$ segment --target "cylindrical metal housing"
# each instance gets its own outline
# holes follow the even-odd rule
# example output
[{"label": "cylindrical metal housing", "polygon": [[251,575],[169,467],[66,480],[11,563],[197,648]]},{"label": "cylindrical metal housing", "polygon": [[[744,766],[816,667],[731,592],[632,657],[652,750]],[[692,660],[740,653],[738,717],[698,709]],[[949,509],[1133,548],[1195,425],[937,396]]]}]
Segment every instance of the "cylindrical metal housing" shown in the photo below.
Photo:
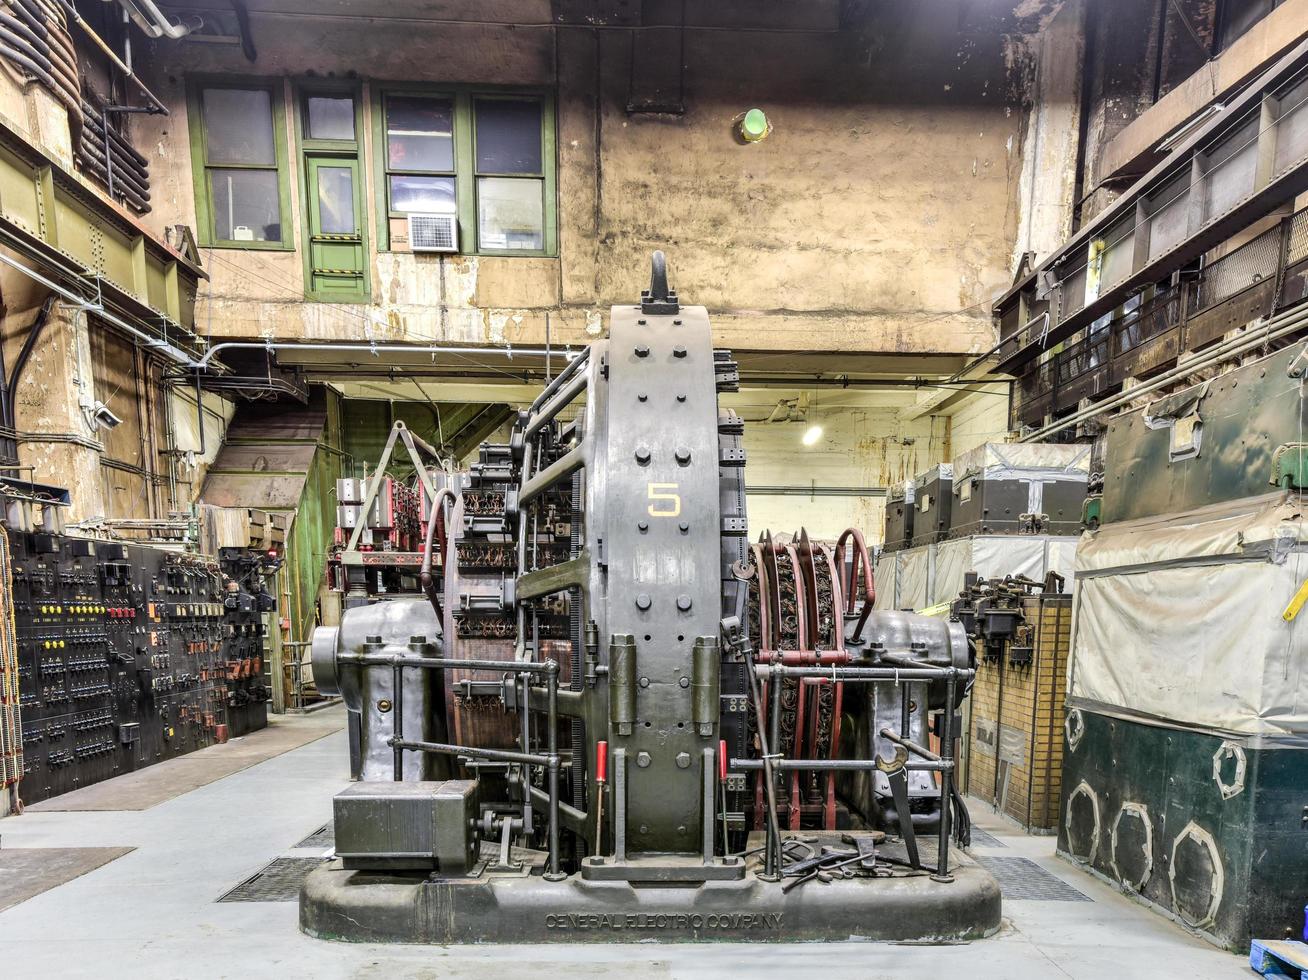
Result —
[{"label": "cylindrical metal housing", "polygon": [[637,656],[635,640],[633,634],[612,634],[609,651],[609,694],[610,722],[618,735],[631,735],[636,719],[636,664]]},{"label": "cylindrical metal housing", "polygon": [[[313,677],[321,692],[339,694],[350,710],[361,714],[362,780],[392,780],[394,773],[394,754],[387,742],[394,730],[394,712],[397,705],[403,713],[402,729],[406,740],[441,741],[444,737],[441,671],[407,668],[400,672],[403,692],[396,698],[393,667],[384,664],[362,665],[339,661],[338,654],[364,653],[408,657],[419,655],[440,657],[443,651],[441,628],[426,598],[397,598],[349,610],[340,628],[319,628],[315,633],[312,647]],[[403,753],[403,780],[438,779],[448,767],[448,760],[432,754],[410,751]]]},{"label": "cylindrical metal housing", "polygon": [[719,714],[719,676],[720,658],[717,638],[712,636],[700,636],[695,639],[692,649],[692,676],[691,680],[692,708],[692,722],[700,736],[711,736]]}]

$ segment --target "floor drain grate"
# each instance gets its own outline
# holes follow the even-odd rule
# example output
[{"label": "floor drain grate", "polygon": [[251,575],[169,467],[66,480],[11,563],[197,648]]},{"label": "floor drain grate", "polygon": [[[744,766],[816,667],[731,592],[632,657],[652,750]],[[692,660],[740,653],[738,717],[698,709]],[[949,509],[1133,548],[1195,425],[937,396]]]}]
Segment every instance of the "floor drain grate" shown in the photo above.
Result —
[{"label": "floor drain grate", "polygon": [[314,870],[323,864],[325,859],[319,858],[278,858],[221,896],[217,902],[287,902],[297,900],[303,880]]},{"label": "floor drain grate", "polygon": [[334,824],[327,824],[312,833],[294,846],[298,848],[317,848],[334,846]]},{"label": "floor drain grate", "polygon": [[984,830],[974,826],[971,829],[971,846],[976,846],[992,848],[1006,847],[1003,841]]},{"label": "floor drain grate", "polygon": [[979,855],[973,859],[995,876],[1005,900],[1066,901],[1093,901],[1089,897],[1043,869],[1033,861],[1019,857],[998,857]]}]

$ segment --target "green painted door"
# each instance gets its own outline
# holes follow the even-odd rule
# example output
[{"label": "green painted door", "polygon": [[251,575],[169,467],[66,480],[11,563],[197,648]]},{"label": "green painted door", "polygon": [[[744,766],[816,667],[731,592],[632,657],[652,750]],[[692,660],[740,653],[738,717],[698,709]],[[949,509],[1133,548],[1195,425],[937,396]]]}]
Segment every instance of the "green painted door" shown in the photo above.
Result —
[{"label": "green painted door", "polygon": [[327,156],[308,156],[306,169],[309,228],[308,291],[312,298],[343,301],[365,301],[368,294],[366,251],[363,235],[360,169],[357,159]]}]

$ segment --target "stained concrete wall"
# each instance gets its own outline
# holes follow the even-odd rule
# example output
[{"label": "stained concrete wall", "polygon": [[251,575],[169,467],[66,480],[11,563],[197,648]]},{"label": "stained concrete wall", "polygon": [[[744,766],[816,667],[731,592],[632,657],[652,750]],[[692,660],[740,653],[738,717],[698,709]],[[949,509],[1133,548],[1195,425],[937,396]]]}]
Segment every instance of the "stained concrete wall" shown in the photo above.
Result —
[{"label": "stained concrete wall", "polygon": [[[1053,109],[1039,125],[1060,140],[1054,157],[1032,143],[1033,32],[1046,27],[1060,3],[1025,0],[1018,7],[937,0],[910,7],[873,2],[752,0],[691,7],[683,57],[685,112],[679,115],[630,114],[626,105],[649,62],[645,42],[668,33],[551,26],[552,6],[542,0],[442,3],[442,17],[480,21],[434,25],[353,16],[362,6],[342,1],[324,18],[313,4],[281,4],[283,17],[250,3],[260,59],[250,66],[235,46],[137,41],[137,62],[172,114],[130,119],[133,142],[150,157],[154,211],[145,220],[155,232],[196,221],[184,86],[190,73],[277,77],[289,106],[293,77],[363,77],[365,113],[372,80],[537,85],[557,95],[560,251],[556,258],[432,257],[398,253],[372,254],[373,304],[356,308],[304,302],[301,254],[210,250],[202,256],[213,282],[202,286],[197,325],[212,337],[540,342],[548,324],[554,342],[583,341],[599,334],[610,303],[631,301],[645,282],[649,250],[667,249],[682,297],[711,307],[720,344],[741,349],[973,353],[992,344],[988,300],[1008,284],[1024,208],[1050,210],[1064,187],[1033,200],[1021,191],[1022,172],[1045,173],[1066,155],[1067,52],[1056,46],[1038,91]],[[107,485],[97,461],[108,451],[82,420],[72,323],[33,362],[20,403],[20,428],[87,438],[41,447],[39,477],[77,485],[78,515],[143,516],[139,500],[162,512],[160,488],[121,466]],[[833,420],[809,468],[828,484],[880,486],[949,457],[943,418],[907,427],[889,410]],[[175,399],[165,419],[162,395],[151,389],[142,422],[114,437],[128,465],[147,470],[176,448],[177,503],[185,504],[230,416],[230,406],[209,400],[205,454],[189,407]],[[32,139],[68,156],[66,119],[37,86],[24,95],[0,79],[0,112],[22,119]],[[879,530],[882,507],[876,498],[834,498],[813,506],[815,533],[851,524]],[[20,343],[34,306],[10,276],[0,275],[7,355]],[[731,119],[752,104],[766,109],[776,129],[763,144],[743,147],[732,138]],[[791,484],[796,476],[781,445],[769,450],[760,434],[760,458],[749,478],[759,485]],[[802,498],[776,497],[754,522],[782,527],[803,511]],[[105,351],[102,376],[126,377],[127,353]],[[429,3],[388,3],[387,14],[428,17]],[[371,120],[365,122],[363,163],[370,180],[375,179]],[[292,186],[299,187],[292,126],[287,126]],[[286,225],[300,228],[298,190]],[[527,23],[516,28],[487,23],[507,16]],[[911,450],[888,450],[903,439],[921,439]]]},{"label": "stained concrete wall", "polygon": [[[755,538],[765,529],[789,534],[805,526],[812,537],[832,539],[851,526],[861,529],[870,544],[883,540],[885,497],[878,491],[907,479],[950,457],[949,420],[929,417],[904,425],[894,409],[843,408],[830,411],[810,410],[804,423],[777,423],[747,422],[745,430],[747,503],[751,537]],[[811,423],[823,426],[823,437],[812,447],[802,445],[801,436]],[[766,493],[765,487],[814,488],[809,495]],[[830,493],[831,488],[875,488],[878,492],[860,496]]]},{"label": "stained concrete wall", "polygon": [[[171,106],[170,117],[134,119],[135,142],[151,157],[156,223],[195,222],[184,88],[188,74],[309,76],[541,86],[557,92],[560,253],[557,259],[438,257],[386,252],[372,256],[373,304],[348,309],[304,302],[301,254],[216,250],[204,256],[213,281],[203,292],[197,320],[219,336],[533,342],[543,340],[547,315],[555,341],[580,341],[598,333],[610,303],[632,301],[647,278],[648,252],[660,246],[669,253],[676,285],[685,299],[710,306],[722,343],[739,348],[975,352],[993,343],[987,303],[1011,279],[1011,254],[1022,204],[1017,191],[1029,71],[1026,48],[1014,38],[1039,20],[1016,18],[1004,3],[991,10],[959,0],[913,5],[760,2],[691,6],[690,18],[715,18],[714,26],[768,24],[766,31],[689,28],[685,33],[684,115],[628,114],[634,57],[657,33],[476,24],[276,16],[251,9],[259,60],[250,66],[235,46],[155,42],[141,58],[153,86]],[[732,118],[753,104],[765,108],[776,128],[762,144],[742,147],[732,137]],[[442,6],[450,18],[471,17],[481,6],[454,2]],[[496,5],[538,17],[541,4]],[[290,227],[300,228],[298,193]]]}]

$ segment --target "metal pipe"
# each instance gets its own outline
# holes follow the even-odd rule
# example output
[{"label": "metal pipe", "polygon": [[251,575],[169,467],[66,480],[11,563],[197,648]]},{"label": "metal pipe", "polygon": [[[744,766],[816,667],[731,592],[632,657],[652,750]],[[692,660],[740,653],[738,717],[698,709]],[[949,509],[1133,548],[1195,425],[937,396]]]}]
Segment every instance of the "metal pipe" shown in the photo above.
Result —
[{"label": "metal pipe", "polygon": [[[773,856],[773,873],[779,874],[783,863],[779,819],[776,810],[774,769],[769,764],[765,768],[765,778],[772,792],[769,798],[769,805],[773,818],[772,824],[773,838],[768,853]],[[769,735],[769,743],[774,753],[779,750],[781,743],[780,732],[781,722],[782,684],[780,676],[774,676],[771,683],[768,731]],[[770,759],[765,759],[765,763],[770,763]]]},{"label": "metal pipe", "polygon": [[[771,759],[771,765],[773,769],[781,771],[860,771],[876,769],[878,765],[877,759]],[[906,763],[903,768],[909,771],[942,771],[954,768],[954,763],[941,760]],[[729,760],[731,770],[750,771],[765,769],[764,759],[736,759]]]},{"label": "metal pipe", "polygon": [[765,847],[765,875],[774,880],[779,880],[779,865],[780,832],[776,808],[774,771],[771,764],[770,741],[766,735],[766,727],[762,701],[763,697],[758,675],[752,671],[747,671],[749,701],[753,702],[755,712],[756,728],[763,757],[764,781],[768,810],[767,834],[769,838]]},{"label": "metal pipe", "polygon": [[170,115],[167,107],[117,55],[109,45],[86,23],[70,0],[58,0],[66,13],[124,75],[127,79],[134,83],[141,93],[153,103],[158,114]]},{"label": "metal pipe", "polygon": [[432,658],[384,654],[353,654],[343,653],[337,655],[338,662],[371,666],[388,666],[398,663],[403,666],[424,669],[441,669],[502,670],[507,673],[546,674],[550,671],[547,663],[505,660]]},{"label": "metal pipe", "polygon": [[588,447],[584,439],[582,444],[575,447],[529,480],[523,483],[519,496],[519,506],[523,508],[549,488],[585,466]]},{"label": "metal pipe", "polygon": [[887,727],[880,730],[880,735],[892,742],[929,761],[941,761],[942,757],[935,753],[911,740],[896,733]]},{"label": "metal pipe", "polygon": [[[564,356],[570,360],[565,367],[554,379],[550,381],[538,395],[530,407],[528,412],[535,412],[570,378],[589,360],[590,347],[585,347],[579,352],[565,351]],[[545,353],[547,357],[552,355],[552,348],[546,348]]]},{"label": "metal pipe", "polygon": [[403,666],[397,663],[392,666],[392,708],[394,716],[393,727],[393,737],[391,741],[393,752],[393,781],[403,781],[403,754],[404,750],[403,725]]},{"label": "metal pipe", "polygon": [[147,347],[162,353],[170,359],[190,368],[204,367],[204,363],[195,361],[191,357],[172,345],[153,337],[134,327],[110,312],[101,304],[97,304],[68,290],[27,266],[0,252],[0,262],[5,264],[25,274],[30,278],[51,289],[83,310],[94,312],[103,319],[144,342]]},{"label": "metal pipe", "polygon": [[196,366],[206,368],[213,357],[221,350],[240,349],[275,350],[304,350],[382,353],[481,355],[506,355],[545,356],[544,348],[480,347],[470,347],[431,345],[421,345],[334,343],[271,343],[249,342],[222,342],[210,348]]},{"label": "metal pipe", "polygon": [[[941,804],[938,845],[936,880],[952,880],[949,871],[949,846],[951,831],[952,805],[953,747],[955,732],[955,706],[954,702],[955,688],[955,678],[952,674],[947,680],[946,700],[942,715],[944,723],[941,739],[942,754],[938,762],[942,765],[940,778]],[[914,751],[923,752],[920,746],[911,746]]]},{"label": "metal pipe", "polygon": [[190,25],[183,23],[173,24],[152,0],[118,0],[119,4],[137,25],[149,36],[153,38],[166,37],[177,40],[190,34],[194,28]]},{"label": "metal pipe", "polygon": [[115,178],[128,183],[135,194],[143,203],[150,200],[148,176],[131,159],[124,156],[116,144],[110,144],[107,150],[102,130],[93,125],[87,126],[80,149],[85,154],[89,154],[103,167],[107,167],[107,161],[112,161],[115,169]]},{"label": "metal pipe", "polygon": [[975,675],[975,670],[970,668],[943,667],[939,668],[925,667],[911,669],[864,667],[789,667],[777,665],[755,666],[758,676],[778,675],[784,677],[804,677],[825,678],[833,681],[852,682],[937,680],[956,677],[969,678]]},{"label": "metal pipe", "polygon": [[[455,493],[448,487],[442,487],[433,500],[425,541],[423,558],[420,570],[420,581],[423,591],[427,596],[439,621],[443,621],[443,613],[439,599],[432,589],[432,557],[435,528],[443,516],[442,506],[447,496],[452,502],[457,499]],[[442,562],[446,557],[448,527],[446,527],[446,537],[441,543]]]},{"label": "metal pipe", "polygon": [[398,740],[392,736],[386,741],[389,745],[415,751],[456,756],[535,765],[547,765],[549,761],[547,757],[530,753],[501,750],[415,740]]},{"label": "metal pipe", "polygon": [[197,421],[200,441],[199,454],[202,459],[207,453],[206,431],[200,371],[195,371],[195,390],[197,406]]},{"label": "metal pipe", "polygon": [[[589,816],[587,812],[560,800],[559,809],[561,820],[571,822],[579,826],[584,826]],[[524,787],[534,801],[547,806],[550,799],[547,792],[529,784],[524,784]]]},{"label": "metal pipe", "polygon": [[524,432],[525,438],[530,439],[542,428],[551,421],[565,408],[571,403],[580,392],[586,389],[589,379],[585,373],[577,375],[565,386],[560,390],[539,410],[530,415]]},{"label": "metal pipe", "polygon": [[552,659],[544,662],[550,669],[546,676],[548,698],[547,721],[547,736],[549,812],[549,868],[547,880],[562,879],[560,844],[560,761],[557,748],[559,664]]}]

